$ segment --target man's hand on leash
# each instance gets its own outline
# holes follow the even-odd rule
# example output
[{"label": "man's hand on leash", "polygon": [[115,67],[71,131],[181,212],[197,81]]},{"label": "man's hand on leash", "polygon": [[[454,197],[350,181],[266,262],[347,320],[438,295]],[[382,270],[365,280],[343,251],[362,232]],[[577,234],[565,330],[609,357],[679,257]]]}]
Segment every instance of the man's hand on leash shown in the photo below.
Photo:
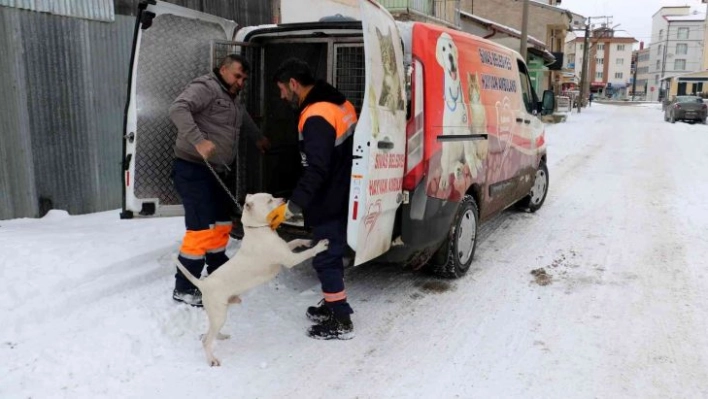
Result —
[{"label": "man's hand on leash", "polygon": [[213,154],[216,148],[216,147],[212,141],[208,140],[205,139],[195,145],[195,147],[198,153],[206,160]]}]

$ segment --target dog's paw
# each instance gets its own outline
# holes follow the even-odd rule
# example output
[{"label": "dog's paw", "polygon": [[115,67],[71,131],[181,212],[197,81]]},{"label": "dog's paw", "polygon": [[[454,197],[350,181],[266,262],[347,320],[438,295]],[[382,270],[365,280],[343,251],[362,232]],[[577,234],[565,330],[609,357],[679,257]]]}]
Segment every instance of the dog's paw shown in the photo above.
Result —
[{"label": "dog's paw", "polygon": [[217,358],[213,357],[212,356],[209,360],[208,358],[208,362],[211,367],[218,367],[221,365],[219,360]]},{"label": "dog's paw", "polygon": [[317,248],[318,253],[321,252],[326,251],[329,247],[329,241],[325,239],[323,239],[318,242],[315,248],[316,250]]},{"label": "dog's paw", "polygon": [[226,334],[219,333],[217,336],[217,339],[220,340],[225,340],[230,339],[230,335]]}]

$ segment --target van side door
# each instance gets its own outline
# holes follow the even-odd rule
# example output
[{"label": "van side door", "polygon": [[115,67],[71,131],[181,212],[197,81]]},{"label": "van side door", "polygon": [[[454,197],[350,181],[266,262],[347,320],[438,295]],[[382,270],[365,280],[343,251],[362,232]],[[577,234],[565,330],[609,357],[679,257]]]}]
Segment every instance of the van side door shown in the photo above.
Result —
[{"label": "van side door", "polygon": [[350,191],[347,242],[356,252],[354,264],[358,265],[378,257],[390,249],[397,209],[403,201],[402,190],[406,151],[405,102],[405,89],[402,42],[395,21],[385,8],[371,0],[360,0],[361,15],[364,40],[365,66],[365,93],[361,112],[354,135],[353,161]]},{"label": "van side door", "polygon": [[143,216],[160,215],[178,215],[183,213],[182,203],[174,188],[170,177],[174,155],[173,148],[177,132],[168,115],[168,108],[189,82],[195,78],[208,73],[212,67],[215,41],[228,41],[233,39],[237,26],[235,22],[161,1],[141,2],[136,22],[129,80],[129,91],[124,124],[123,193],[122,218],[131,218],[135,213]]}]

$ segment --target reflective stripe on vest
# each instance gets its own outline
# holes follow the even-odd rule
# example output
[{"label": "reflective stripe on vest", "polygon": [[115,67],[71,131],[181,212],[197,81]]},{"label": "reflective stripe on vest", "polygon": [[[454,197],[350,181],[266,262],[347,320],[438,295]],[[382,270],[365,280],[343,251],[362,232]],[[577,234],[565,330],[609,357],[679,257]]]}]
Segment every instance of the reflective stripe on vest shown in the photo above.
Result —
[{"label": "reflective stripe on vest", "polygon": [[325,119],[330,125],[334,127],[336,134],[335,146],[339,146],[354,133],[357,121],[356,111],[353,105],[348,100],[344,104],[338,105],[327,102],[320,102],[314,103],[306,107],[301,113],[298,126],[299,136],[301,142],[303,139],[303,131],[306,120],[312,116],[319,116]]}]

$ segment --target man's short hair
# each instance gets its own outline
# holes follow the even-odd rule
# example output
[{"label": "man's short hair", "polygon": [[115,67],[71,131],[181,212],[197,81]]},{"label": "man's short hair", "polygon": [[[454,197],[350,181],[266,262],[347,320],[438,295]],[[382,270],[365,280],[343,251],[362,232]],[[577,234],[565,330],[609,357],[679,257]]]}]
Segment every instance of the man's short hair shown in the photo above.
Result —
[{"label": "man's short hair", "polygon": [[300,59],[296,58],[289,58],[281,63],[281,64],[274,74],[274,81],[281,83],[288,83],[290,79],[294,79],[304,86],[309,86],[315,84],[315,79],[307,63]]},{"label": "man's short hair", "polygon": [[229,66],[235,62],[240,64],[243,72],[247,74],[250,73],[251,66],[249,61],[243,56],[239,54],[230,54],[221,59],[220,67]]}]

